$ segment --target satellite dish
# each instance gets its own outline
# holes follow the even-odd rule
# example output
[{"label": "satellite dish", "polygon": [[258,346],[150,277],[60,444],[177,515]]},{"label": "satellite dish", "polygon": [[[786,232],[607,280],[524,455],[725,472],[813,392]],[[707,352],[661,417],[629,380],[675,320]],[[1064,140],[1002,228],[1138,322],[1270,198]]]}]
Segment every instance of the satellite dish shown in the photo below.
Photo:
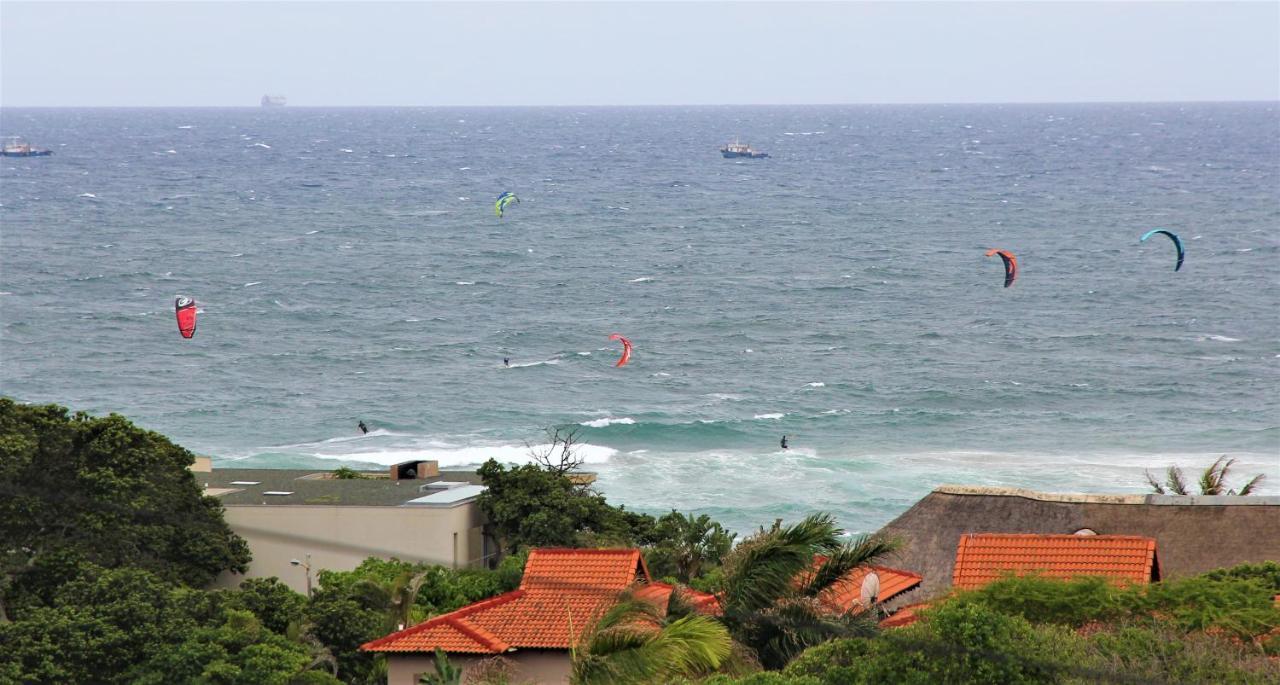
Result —
[{"label": "satellite dish", "polygon": [[869,572],[863,580],[861,586],[860,601],[865,606],[869,606],[877,601],[880,590],[880,580],[878,574],[874,572]]}]

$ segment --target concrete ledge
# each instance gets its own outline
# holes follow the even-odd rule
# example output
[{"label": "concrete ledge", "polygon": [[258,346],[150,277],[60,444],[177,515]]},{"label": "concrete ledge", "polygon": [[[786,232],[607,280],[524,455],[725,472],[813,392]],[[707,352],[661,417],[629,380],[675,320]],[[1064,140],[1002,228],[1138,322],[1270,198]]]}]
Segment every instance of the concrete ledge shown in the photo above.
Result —
[{"label": "concrete ledge", "polygon": [[956,495],[1017,497],[1031,500],[1049,502],[1136,505],[1192,506],[1280,506],[1280,496],[1242,496],[1224,495],[1220,496],[1136,494],[1045,493],[1026,489],[1001,487],[971,486],[945,484],[933,489],[937,493]]},{"label": "concrete ledge", "polygon": [[936,487],[934,492],[954,495],[1018,497],[1031,500],[1050,502],[1120,504],[1140,505],[1146,503],[1147,495],[1107,495],[1068,493],[1046,493],[1018,488],[973,486],[947,484]]}]

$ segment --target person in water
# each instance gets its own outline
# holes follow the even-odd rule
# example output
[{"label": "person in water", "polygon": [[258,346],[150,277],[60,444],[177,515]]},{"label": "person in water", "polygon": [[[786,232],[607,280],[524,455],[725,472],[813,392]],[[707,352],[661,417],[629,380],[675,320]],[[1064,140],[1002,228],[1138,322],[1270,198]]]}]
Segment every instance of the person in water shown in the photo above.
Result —
[{"label": "person in water", "polygon": [[783,450],[789,449],[789,444],[787,435],[783,435],[780,442],[780,445]]},{"label": "person in water", "polygon": [[504,366],[508,367],[510,366],[510,362],[509,358],[505,357],[504,356],[503,363],[504,361]]},{"label": "person in water", "polygon": [[368,434],[369,430],[366,424],[361,419],[358,423],[358,427],[362,432],[362,434]]}]

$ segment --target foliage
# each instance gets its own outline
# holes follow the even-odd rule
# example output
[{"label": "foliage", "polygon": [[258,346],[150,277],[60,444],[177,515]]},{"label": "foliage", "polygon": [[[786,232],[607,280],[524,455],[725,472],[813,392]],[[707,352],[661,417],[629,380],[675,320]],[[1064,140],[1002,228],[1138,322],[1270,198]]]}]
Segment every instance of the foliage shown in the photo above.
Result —
[{"label": "foliage", "polygon": [[1274,594],[1280,594],[1280,562],[1274,561],[1266,561],[1256,564],[1242,564],[1231,568],[1219,569],[1203,574],[1204,578],[1211,580],[1225,580],[1233,578],[1246,579],[1258,579]]},{"label": "foliage", "polygon": [[[223,521],[221,503],[203,495],[189,468],[194,455],[160,435],[137,427],[119,415],[96,418],[55,405],[21,405],[0,397],[0,539],[6,541],[0,585],[1,600],[48,603],[56,588],[82,560],[103,567],[129,566],[150,571],[171,582],[203,587],[224,569],[244,572],[250,557],[247,546]],[[5,617],[5,602],[0,600],[0,621]]]},{"label": "foliage", "polygon": [[434,666],[435,672],[431,674],[423,673],[419,679],[419,685],[460,685],[462,677],[462,670],[450,664],[447,656],[443,650],[436,648],[434,652]]},{"label": "foliage", "polygon": [[1161,620],[1183,632],[1213,629],[1223,631],[1242,640],[1250,640],[1280,628],[1280,611],[1273,602],[1274,588],[1264,578],[1269,569],[1266,564],[1219,571],[1212,574],[1145,585],[1118,586],[1099,578],[1082,578],[1066,581],[1033,576],[1004,578],[955,599],[959,604],[977,604],[1038,623],[1051,623],[1077,627],[1093,622],[1146,621]]},{"label": "foliage", "polygon": [[[1236,461],[1223,455],[1201,473],[1198,483],[1201,495],[1209,496],[1222,495],[1236,495],[1243,496],[1251,494],[1264,479],[1265,474],[1258,474],[1244,484],[1238,491],[1228,488],[1226,481],[1231,468]],[[1146,478],[1153,491],[1158,494],[1191,495],[1180,467],[1171,464],[1166,471],[1166,479],[1163,486],[1150,472],[1146,472]]]},{"label": "foliage", "polygon": [[333,479],[349,480],[368,479],[368,476],[347,466],[342,466],[332,472]]},{"label": "foliage", "polygon": [[[175,682],[192,683],[214,683],[230,685],[287,685],[304,672],[311,661],[307,648],[267,629],[248,611],[228,610],[223,625],[197,629],[188,633],[185,640],[174,648],[161,650],[136,670],[133,682],[139,685],[162,685]],[[340,683],[333,676],[317,672],[306,679],[308,683]]]},{"label": "foliage", "polygon": [[276,577],[268,578],[250,578],[243,581],[237,590],[222,590],[222,599],[228,608],[247,610],[256,616],[265,629],[285,635],[291,624],[301,621],[306,603],[306,597],[294,591]]},{"label": "foliage", "polygon": [[377,676],[379,665],[376,659],[368,653],[359,651],[360,645],[384,635],[385,613],[362,606],[355,600],[333,593],[319,592],[314,595],[305,613],[309,632],[329,650],[336,662],[339,676],[346,683],[369,683],[378,682]]},{"label": "foliage", "polygon": [[[723,620],[735,639],[752,649],[766,668],[780,668],[805,649],[837,637],[872,634],[876,626],[867,616],[835,611],[818,598],[851,570],[873,562],[894,548],[892,543],[876,538],[862,538],[842,543],[843,532],[828,514],[815,514],[791,526],[763,530],[742,542],[725,560],[722,597]],[[825,559],[815,566],[816,556]]]},{"label": "foliage", "polygon": [[667,682],[677,677],[697,675],[713,671],[730,655],[731,639],[723,625],[709,617],[693,614],[667,620],[662,610],[650,602],[625,595],[580,636],[579,644],[573,651],[572,682],[576,685],[641,685],[657,682]]},{"label": "foliage", "polygon": [[489,521],[492,531],[509,552],[540,546],[586,546],[634,544],[654,523],[651,517],[608,505],[603,496],[576,484],[563,474],[534,464],[504,466],[491,458],[478,471],[487,490],[479,498],[479,504]]},{"label": "foliage", "polygon": [[682,583],[687,583],[719,565],[732,547],[735,536],[705,514],[696,517],[692,514],[683,514],[674,510],[658,519],[652,533],[653,543],[645,552],[646,563],[651,574],[655,577],[671,577]]}]

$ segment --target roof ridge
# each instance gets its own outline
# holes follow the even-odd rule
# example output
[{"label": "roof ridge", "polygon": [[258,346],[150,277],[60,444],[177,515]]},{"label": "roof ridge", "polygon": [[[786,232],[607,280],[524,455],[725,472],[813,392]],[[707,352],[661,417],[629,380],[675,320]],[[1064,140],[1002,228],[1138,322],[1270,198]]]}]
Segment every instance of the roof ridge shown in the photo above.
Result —
[{"label": "roof ridge", "polygon": [[496,635],[485,629],[468,621],[466,617],[449,616],[445,622],[456,629],[472,638],[477,642],[486,646],[498,653],[506,652],[512,647]]},{"label": "roof ridge", "polygon": [[511,601],[525,593],[518,589],[476,602],[445,614],[439,615],[387,635],[365,643],[360,647],[360,651],[369,651],[395,640],[422,632],[437,626],[446,625],[457,628],[454,619],[462,619],[478,610],[485,609]]}]

